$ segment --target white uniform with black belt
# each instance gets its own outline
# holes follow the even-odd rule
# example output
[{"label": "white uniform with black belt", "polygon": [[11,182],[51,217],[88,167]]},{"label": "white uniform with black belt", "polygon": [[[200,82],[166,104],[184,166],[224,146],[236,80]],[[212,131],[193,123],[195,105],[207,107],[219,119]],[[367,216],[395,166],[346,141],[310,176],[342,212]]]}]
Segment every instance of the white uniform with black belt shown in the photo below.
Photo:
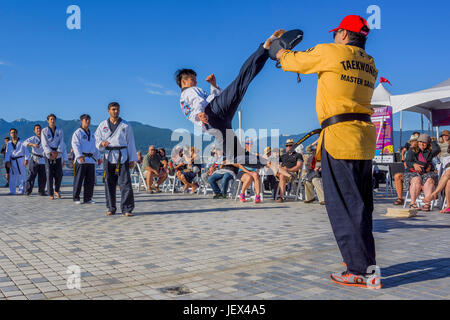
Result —
[{"label": "white uniform with black belt", "polygon": [[[121,207],[122,213],[131,213],[134,208],[134,196],[132,188],[129,165],[129,162],[133,162],[137,161],[137,153],[135,145],[134,134],[132,128],[127,121],[120,119],[118,124],[114,125],[108,119],[100,123],[95,133],[96,147],[104,153],[105,186],[106,200],[106,204],[109,212],[115,213],[117,211],[116,204],[116,188],[118,183],[120,185],[121,197]],[[105,141],[110,142],[109,146],[105,148],[100,144]]]},{"label": "white uniform with black belt", "polygon": [[26,176],[26,171],[25,160],[29,160],[29,154],[28,149],[24,146],[22,141],[20,139],[15,143],[11,142],[13,141],[8,142],[5,155],[5,162],[11,164],[9,186],[11,194],[16,194],[16,187],[18,187],[18,193],[23,195],[25,190]]},{"label": "white uniform with black belt", "polygon": [[[47,184],[47,190],[50,196],[53,196],[55,191],[59,193],[63,175],[62,165],[63,157],[65,153],[65,149],[63,129],[56,127],[54,131],[47,127],[41,130],[41,135],[42,147],[44,151],[44,156],[46,172]],[[56,159],[50,159],[50,152],[58,152]]]},{"label": "white uniform with black belt", "polygon": [[46,179],[45,168],[44,151],[41,144],[41,138],[35,135],[23,141],[24,146],[27,147],[31,144],[38,145],[38,147],[32,146],[31,149],[30,160],[28,166],[29,171],[29,175],[26,184],[26,193],[31,194],[33,190],[36,177],[38,177],[38,188],[40,196],[45,194]]},{"label": "white uniform with black belt", "polygon": [[[100,157],[100,153],[96,146],[95,134],[89,130],[79,128],[74,133],[72,137],[72,147],[74,154],[74,160],[75,172],[73,190],[73,201],[80,201],[80,195],[81,189],[84,183],[84,202],[86,203],[92,200],[96,175],[95,165]],[[80,158],[84,157],[84,161],[82,164]]]}]

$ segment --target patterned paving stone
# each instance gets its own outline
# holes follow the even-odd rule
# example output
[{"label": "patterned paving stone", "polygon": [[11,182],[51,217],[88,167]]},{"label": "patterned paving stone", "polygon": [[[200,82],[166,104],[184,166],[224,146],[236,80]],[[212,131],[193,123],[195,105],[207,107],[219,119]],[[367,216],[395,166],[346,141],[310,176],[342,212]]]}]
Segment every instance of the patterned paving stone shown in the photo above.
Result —
[{"label": "patterned paving stone", "polygon": [[[210,201],[208,197],[179,194],[154,194],[136,193],[136,216],[132,218],[122,216],[106,217],[102,187],[97,187],[94,195],[95,205],[74,205],[70,198],[71,188],[63,187],[63,200],[50,201],[34,195],[30,197],[8,197],[5,189],[0,189],[0,226],[0,299],[253,299],[450,299],[450,256],[449,217],[436,212],[421,213],[414,219],[390,219],[383,216],[391,201],[376,196],[374,218],[374,234],[376,242],[378,263],[381,268],[384,288],[375,292],[358,288],[342,288],[329,281],[329,273],[342,270],[341,258],[324,208],[316,204],[308,205],[298,202],[275,203],[269,200],[259,205],[252,203],[243,204],[230,200]],[[186,287],[194,293],[180,296],[167,296],[159,290],[171,286]],[[75,274],[72,267],[79,267],[81,289],[68,289],[69,278]]]}]

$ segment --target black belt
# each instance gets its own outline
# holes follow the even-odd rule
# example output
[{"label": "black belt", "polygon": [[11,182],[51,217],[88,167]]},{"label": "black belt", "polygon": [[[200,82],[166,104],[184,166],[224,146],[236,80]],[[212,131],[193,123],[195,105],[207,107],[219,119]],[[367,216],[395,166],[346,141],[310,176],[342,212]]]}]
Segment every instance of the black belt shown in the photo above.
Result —
[{"label": "black belt", "polygon": [[[115,174],[117,174],[117,176],[120,172],[121,158],[122,160],[122,154],[120,151],[119,154],[118,159],[115,170]],[[109,151],[117,150],[121,151],[119,150],[127,149],[127,146],[111,147],[107,146],[109,147],[104,148]],[[106,176],[106,170],[105,172],[105,178]]]},{"label": "black belt", "polygon": [[33,156],[35,156],[39,158],[43,158],[43,155],[39,155],[35,153],[32,153]]},{"label": "black belt", "polygon": [[111,147],[107,146],[109,147],[104,148],[109,151],[115,150],[119,150],[126,149],[127,147],[127,146]]},{"label": "black belt", "polygon": [[355,113],[343,113],[345,114],[341,114],[328,118],[321,123],[321,126],[322,130],[331,125],[333,125],[342,122],[354,121],[355,120],[367,122],[371,122],[371,116],[367,114]]},{"label": "black belt", "polygon": [[17,160],[23,158],[24,158],[24,156],[21,156],[17,157],[11,157],[11,161],[16,161],[17,168],[19,172],[19,175],[21,175],[21,172],[19,164]]},{"label": "black belt", "polygon": [[82,154],[85,158],[86,157],[93,159],[95,161],[97,161],[94,156],[93,153],[86,153],[82,152]]},{"label": "black belt", "polygon": [[[54,164],[56,164],[56,159],[52,160],[53,159],[49,159],[49,163],[53,165]],[[58,150],[58,148],[50,147],[50,148],[53,152],[57,152]]]}]

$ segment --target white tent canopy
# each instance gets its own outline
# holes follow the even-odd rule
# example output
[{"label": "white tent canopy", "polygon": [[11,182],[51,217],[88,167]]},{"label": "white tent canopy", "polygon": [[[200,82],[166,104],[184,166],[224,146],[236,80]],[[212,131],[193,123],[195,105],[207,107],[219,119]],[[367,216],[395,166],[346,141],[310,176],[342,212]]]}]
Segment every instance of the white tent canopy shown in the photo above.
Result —
[{"label": "white tent canopy", "polygon": [[375,89],[372,97],[371,104],[374,107],[386,106],[390,106],[391,104],[390,97],[393,95],[383,86],[381,82]]},{"label": "white tent canopy", "polygon": [[399,95],[392,95],[390,98],[391,105],[393,109],[393,114],[402,111],[409,111],[424,114],[431,122],[431,110],[450,109],[450,79],[449,79],[431,88],[407,94]]}]

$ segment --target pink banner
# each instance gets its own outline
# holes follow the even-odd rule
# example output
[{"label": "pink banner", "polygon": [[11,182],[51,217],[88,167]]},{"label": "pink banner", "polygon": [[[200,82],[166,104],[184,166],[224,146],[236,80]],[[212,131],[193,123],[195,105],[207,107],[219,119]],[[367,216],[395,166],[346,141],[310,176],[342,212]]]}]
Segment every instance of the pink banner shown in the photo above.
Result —
[{"label": "pink banner", "polygon": [[446,126],[450,125],[450,109],[444,109],[440,110],[433,110],[432,113],[432,122],[433,126]]}]

